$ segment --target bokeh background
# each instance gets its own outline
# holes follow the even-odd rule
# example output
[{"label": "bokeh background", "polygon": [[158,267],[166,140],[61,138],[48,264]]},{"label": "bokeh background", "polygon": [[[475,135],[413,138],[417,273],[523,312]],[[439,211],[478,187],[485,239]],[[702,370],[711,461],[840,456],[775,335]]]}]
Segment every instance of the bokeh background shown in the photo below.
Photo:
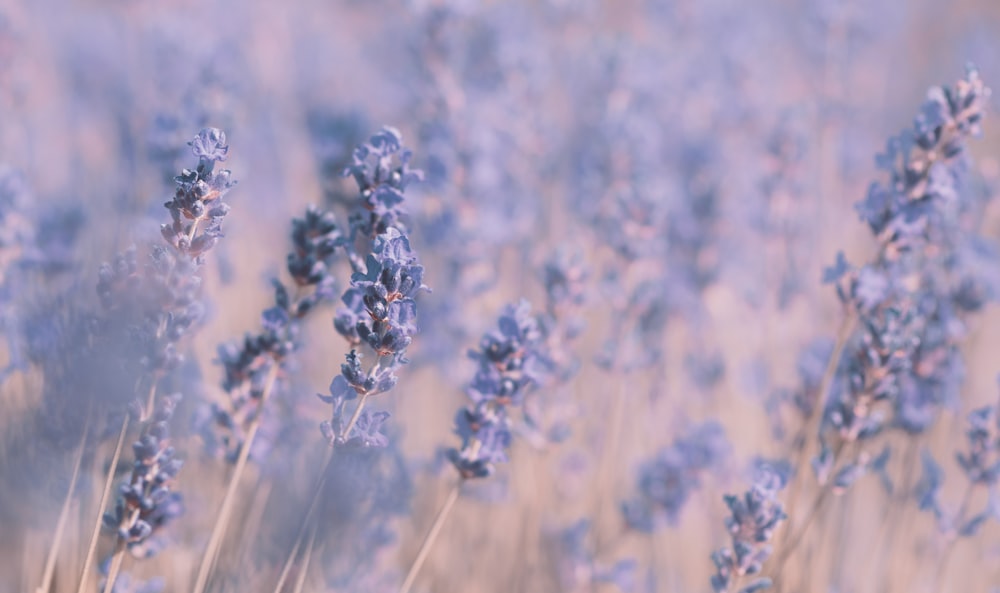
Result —
[{"label": "bokeh background", "polygon": [[[854,262],[870,261],[877,246],[852,206],[879,175],[874,160],[889,136],[910,125],[929,86],[957,81],[973,61],[987,85],[1000,86],[1000,4],[987,1],[656,1],[652,0],[185,2],[0,2],[0,161],[23,182],[22,217],[48,221],[49,245],[62,245],[67,270],[60,280],[13,295],[10,316],[24,295],[70,289],[76,303],[96,303],[97,267],[129,244],[155,240],[173,175],[192,162],[185,143],[206,125],[227,131],[235,187],[223,238],[204,271],[209,320],[190,345],[191,389],[175,428],[185,466],[178,480],[187,513],[170,527],[170,544],[154,558],[126,564],[137,581],[163,576],[165,591],[187,591],[226,483],[227,465],[206,455],[191,422],[200,403],[222,398],[215,345],[256,329],[288,250],[288,222],[312,203],[339,213],[357,196],[352,180],[339,177],[354,147],[385,124],[398,128],[427,179],[407,193],[411,235],[434,292],[421,297],[421,328],[397,388],[375,404],[392,412],[389,449],[353,491],[385,508],[378,520],[392,537],[361,562],[352,560],[368,536],[360,526],[321,525],[317,558],[303,586],[312,591],[394,591],[455,477],[439,452],[455,443],[453,420],[474,367],[465,354],[492,327],[503,305],[524,298],[544,307],[543,263],[561,250],[577,254],[587,271],[582,334],[572,343],[580,369],[548,402],[543,415],[564,434],[554,441],[519,439],[498,474],[465,491],[416,582],[418,591],[613,591],[618,584],[592,583],[564,546],[564,531],[583,518],[594,523],[588,551],[602,567],[635,558],[634,591],[710,591],[711,551],[727,544],[722,494],[746,489],[750,459],[783,455],[764,404],[777,389],[795,387],[802,352],[818,338],[834,339],[843,314],[833,289],[819,280],[840,249]],[[330,324],[332,307],[310,322],[280,410],[288,419],[271,453],[254,462],[241,493],[239,531],[228,538],[212,591],[271,591],[326,446],[317,426],[330,412],[313,394],[325,391],[347,348]],[[29,366],[7,376],[0,394],[0,591],[35,591],[67,487],[74,451],[47,447],[35,425],[44,378]],[[783,588],[789,591],[886,591],[932,591],[942,544],[932,518],[911,505],[890,554],[876,556],[887,500],[876,479],[866,479],[829,506]],[[619,504],[634,495],[640,463],[697,422],[721,422],[731,447],[724,470],[704,480],[674,524],[648,536],[625,529]],[[943,462],[946,498],[957,506],[963,485],[952,452],[962,444],[966,412],[997,401],[999,309],[990,305],[971,322],[962,350],[965,368],[959,399],[920,441]],[[52,591],[75,591],[109,454],[106,441],[89,450],[61,549]],[[1000,585],[1000,528],[995,520],[950,554],[945,591],[991,591]],[[621,324],[618,304],[646,279],[649,314],[637,323],[648,328],[625,356],[636,369],[601,367],[606,341]],[[983,138],[972,143],[973,173],[987,187],[1000,175],[998,126],[987,118]],[[1000,231],[998,207],[987,204],[981,233],[996,240]],[[608,207],[618,194],[638,196],[629,217]],[[624,397],[622,428],[611,430],[614,401]],[[621,254],[637,252],[627,270]]]}]

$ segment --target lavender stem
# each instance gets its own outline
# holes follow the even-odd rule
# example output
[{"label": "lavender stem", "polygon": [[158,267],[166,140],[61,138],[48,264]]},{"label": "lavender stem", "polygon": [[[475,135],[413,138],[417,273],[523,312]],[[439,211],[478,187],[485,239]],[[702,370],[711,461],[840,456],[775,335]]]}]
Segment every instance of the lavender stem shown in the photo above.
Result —
[{"label": "lavender stem", "polygon": [[460,478],[449,494],[444,504],[438,513],[430,529],[422,543],[417,555],[407,574],[405,579],[398,593],[408,593],[440,532],[451,510],[458,499],[464,478]]}]

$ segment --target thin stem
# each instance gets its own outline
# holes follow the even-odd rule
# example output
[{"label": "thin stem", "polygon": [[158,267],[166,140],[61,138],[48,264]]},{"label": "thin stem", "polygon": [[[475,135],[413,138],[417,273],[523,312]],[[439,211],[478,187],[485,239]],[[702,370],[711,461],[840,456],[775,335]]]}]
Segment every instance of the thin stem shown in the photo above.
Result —
[{"label": "thin stem", "polygon": [[240,483],[248,461],[253,442],[258,431],[263,415],[263,409],[272,390],[276,380],[280,365],[277,361],[274,361],[268,373],[261,396],[256,415],[250,425],[245,439],[241,446],[239,456],[229,483],[200,566],[193,592],[200,593],[204,591],[224,535],[228,526],[229,518],[235,499],[235,495]]},{"label": "thin stem", "polygon": [[353,413],[347,425],[340,435],[341,439],[346,439],[352,430],[365,406],[367,400],[370,394],[366,393],[361,396],[358,404]]},{"label": "thin stem", "polygon": [[[112,593],[114,588],[114,584],[119,574],[127,547],[127,543],[125,539],[118,535],[116,551],[107,575],[104,589],[104,593]],[[138,519],[141,513],[141,509],[137,508],[132,511],[129,517],[123,525],[134,525]]]},{"label": "thin stem", "polygon": [[412,586],[435,541],[443,526],[448,515],[458,499],[464,479],[460,479],[450,492],[443,506],[437,515],[430,529],[422,543],[417,555],[406,576],[400,588],[398,593],[408,593]]},{"label": "thin stem", "polygon": [[[944,591],[944,578],[947,572],[947,567],[952,553],[958,541],[959,537],[956,533],[948,542],[944,551],[941,556],[936,568],[935,583],[933,590],[937,592]],[[976,483],[970,482],[964,493],[963,498],[956,517],[955,525],[960,525],[966,521],[966,516]]]},{"label": "thin stem", "polygon": [[[308,520],[316,508],[320,493],[325,483],[326,469],[332,459],[331,453],[324,465],[323,475],[315,491],[302,527],[297,535],[296,541],[279,577],[275,590],[279,593],[287,578],[299,549],[302,544],[302,538],[305,532],[304,528],[309,524]],[[365,392],[361,397],[348,423],[339,436],[340,439],[346,439],[355,425],[363,410],[370,394]],[[311,556],[316,534],[314,525],[312,527],[310,541],[307,546],[301,569],[303,573],[307,571]],[[334,444],[336,447],[336,438]]]},{"label": "thin stem", "polygon": [[[802,441],[798,448],[795,468],[807,467],[805,463],[810,449],[810,438],[814,435],[818,435],[821,427],[822,417],[822,411],[830,388],[835,377],[840,358],[857,321],[857,314],[851,313],[843,318],[839,329],[836,343],[826,366],[816,393],[816,398],[800,433]],[[788,515],[793,516],[799,492],[802,486],[803,476],[809,472],[797,472],[789,490],[788,503]]]},{"label": "thin stem", "polygon": [[311,525],[310,520],[317,508],[321,493],[325,484],[326,475],[333,458],[334,449],[329,449],[323,467],[319,480],[314,491],[309,507],[297,534],[295,542],[289,555],[283,567],[277,583],[274,589],[274,593],[280,593],[290,572],[303,541],[307,528]]},{"label": "thin stem", "polygon": [[317,525],[315,522],[311,524],[309,540],[304,555],[300,569],[293,592],[296,593],[302,593],[308,573],[317,533]]},{"label": "thin stem", "polygon": [[780,551],[776,556],[772,564],[772,568],[776,581],[780,574],[783,566],[785,562],[795,550],[814,519],[818,516],[819,512],[832,490],[828,481],[822,488],[805,517],[804,521],[799,530],[790,535],[783,544]]},{"label": "thin stem", "polygon": [[103,593],[112,593],[114,586],[116,580],[123,564],[126,547],[125,540],[119,537],[117,547],[108,572]]},{"label": "thin stem", "polygon": [[94,561],[98,540],[103,522],[103,518],[114,481],[118,463],[123,447],[130,419],[126,412],[122,425],[110,466],[98,510],[97,520],[93,530],[78,587],[77,592],[84,593],[89,575],[90,568]]},{"label": "thin stem", "polygon": [[49,552],[40,586],[36,589],[37,593],[47,593],[51,586],[60,545],[65,529],[65,525],[68,518],[71,503],[82,463],[86,441],[89,434],[90,422],[90,414],[88,413],[75,461],[66,497],[62,506]]}]

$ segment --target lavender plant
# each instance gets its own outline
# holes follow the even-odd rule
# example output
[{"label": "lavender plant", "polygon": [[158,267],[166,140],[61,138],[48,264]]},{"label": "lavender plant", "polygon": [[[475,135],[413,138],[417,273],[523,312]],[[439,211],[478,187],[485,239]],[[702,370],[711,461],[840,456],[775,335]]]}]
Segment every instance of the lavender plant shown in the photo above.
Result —
[{"label": "lavender plant", "polygon": [[[388,440],[381,430],[390,413],[366,409],[368,398],[392,390],[398,382],[397,371],[408,362],[406,351],[417,331],[417,295],[430,289],[423,283],[424,269],[411,245],[402,219],[404,192],[408,184],[421,178],[422,172],[409,169],[410,151],[403,148],[401,134],[392,128],[386,127],[354,151],[352,164],[343,173],[354,177],[360,192],[361,206],[350,218],[350,234],[340,244],[345,246],[354,271],[348,288],[340,298],[343,304],[334,317],[334,328],[352,346],[338,374],[331,382],[328,395],[318,394],[319,399],[332,406],[331,419],[320,424],[320,429],[331,448],[301,528],[276,585],[276,590],[280,591],[303,541],[307,525],[310,533],[300,573],[307,574],[318,527],[309,523],[331,474],[344,471],[343,463],[352,464],[351,455],[367,449],[387,447]],[[366,345],[376,359],[365,368],[361,345]]]},{"label": "lavender plant", "polygon": [[400,593],[407,593],[413,585],[420,569],[452,508],[458,499],[463,485],[467,480],[487,478],[495,473],[496,464],[508,461],[508,451],[513,441],[511,410],[520,408],[531,391],[543,383],[549,355],[536,317],[531,314],[530,302],[522,300],[515,305],[507,305],[500,315],[497,328],[484,335],[477,350],[470,351],[469,355],[476,363],[476,371],[465,392],[472,402],[455,415],[455,431],[462,441],[462,446],[448,449],[445,455],[458,472],[459,478],[437,515],[400,589]]},{"label": "lavender plant", "polygon": [[[386,417],[385,413],[372,413],[364,408],[368,397],[391,391],[399,380],[394,373],[406,362],[405,353],[416,331],[416,296],[429,288],[422,283],[423,269],[406,236],[394,227],[389,227],[385,233],[375,237],[366,260],[365,273],[355,272],[351,278],[351,286],[344,294],[342,300],[346,306],[338,311],[334,324],[337,330],[353,346],[367,345],[376,356],[376,363],[365,369],[361,352],[354,348],[349,352],[339,374],[332,380],[329,396],[319,396],[334,407],[332,419],[320,425],[324,436],[331,445],[368,445],[383,442],[378,432]],[[358,399],[349,416],[347,403]]]},{"label": "lavender plant", "polygon": [[777,493],[784,488],[788,478],[778,468],[763,464],[757,468],[754,482],[749,490],[741,496],[726,495],[724,499],[731,514],[726,520],[726,527],[731,537],[731,547],[718,550],[712,554],[712,560],[716,568],[716,574],[711,577],[712,588],[717,593],[736,591],[740,593],[751,593],[767,589],[772,585],[769,578],[757,578],[748,582],[748,578],[761,573],[763,565],[770,555],[771,549],[768,544],[777,525],[786,518],[781,504],[777,499]]},{"label": "lavender plant", "polygon": [[[817,396],[826,398],[822,413],[808,414],[807,431],[817,430],[821,447],[812,464],[821,487],[809,512],[784,544],[777,570],[796,546],[828,494],[842,492],[870,470],[883,471],[886,453],[875,456],[865,447],[888,428],[897,428],[917,437],[931,425],[938,409],[954,400],[962,376],[958,344],[964,331],[964,307],[955,300],[963,285],[980,287],[972,291],[983,296],[985,285],[958,265],[961,260],[963,238],[974,229],[961,213],[970,207],[966,201],[968,162],[965,140],[979,133],[989,91],[971,66],[965,78],[952,87],[932,88],[911,129],[892,139],[877,164],[889,173],[888,183],[873,183],[857,210],[878,241],[879,251],[872,263],[856,269],[840,253],[834,266],[824,271],[824,281],[836,284],[838,295],[848,312],[844,327],[853,331],[844,331],[831,357]],[[794,501],[801,475],[792,491]]]},{"label": "lavender plant", "polygon": [[300,327],[306,317],[320,305],[333,300],[335,293],[335,281],[330,269],[341,236],[332,215],[309,207],[302,218],[293,219],[291,237],[293,247],[287,258],[287,270],[295,288],[292,293],[280,280],[274,279],[274,305],[261,314],[262,332],[245,336],[242,344],[226,343],[218,348],[218,360],[224,370],[223,388],[229,397],[226,408],[214,403],[209,415],[214,426],[205,426],[206,443],[220,446],[227,460],[235,465],[195,583],[195,592],[204,589],[227,527],[243,472],[256,444],[258,453],[269,446],[256,439],[264,422],[271,419],[264,407],[273,396],[279,378],[287,372],[290,359],[301,346]]},{"label": "lavender plant", "polygon": [[[130,394],[129,412],[122,424],[107,483],[109,487],[131,417],[142,423],[140,441],[133,447],[136,458],[132,478],[121,490],[115,513],[104,523],[116,526],[116,546],[104,587],[108,592],[115,584],[126,550],[141,554],[156,550],[143,545],[152,533],[179,513],[179,497],[168,487],[180,467],[169,444],[167,425],[177,401],[172,396],[157,408],[156,392],[162,379],[178,368],[182,359],[176,345],[201,323],[203,308],[199,296],[200,278],[197,274],[206,253],[222,237],[222,222],[230,208],[221,200],[235,183],[228,170],[216,169],[216,163],[226,160],[229,148],[224,132],[214,128],[205,128],[190,143],[193,153],[199,160],[196,170],[185,169],[175,180],[177,188],[172,199],[165,204],[173,221],[160,227],[167,246],[151,246],[148,261],[140,264],[134,247],[119,255],[114,265],[106,264],[101,267],[97,288],[105,313],[94,322],[96,340],[111,347],[109,352],[121,356],[125,371],[134,373],[136,389],[146,388],[146,395]],[[84,591],[97,539],[95,531],[78,589]],[[127,336],[129,348],[123,352],[119,341]]]},{"label": "lavender plant", "polygon": [[[1000,173],[991,138],[973,143],[986,112],[998,25],[984,0],[944,7],[930,3],[786,2],[418,1],[391,8],[370,2],[273,7],[252,0],[242,12],[220,2],[200,2],[195,15],[159,4],[7,3],[0,8],[0,159],[0,256],[0,548],[0,590],[142,593],[186,589],[384,592],[403,589],[509,591],[700,590],[755,591],[838,591],[989,590],[1000,577],[994,562],[998,412],[983,399],[981,383],[996,373],[990,311],[1000,285],[993,205]],[[864,194],[872,137],[904,118],[907,89],[929,69],[970,57],[983,69],[953,86],[932,90],[913,125],[894,137],[878,159],[879,181]],[[240,210],[258,218],[222,222],[224,142],[185,135],[210,123],[241,134],[240,164],[255,175]],[[760,453],[789,459],[792,473],[714,506],[714,486],[730,478],[726,438],[741,459]],[[159,245],[145,242],[161,221],[145,197],[173,180],[191,147],[209,163],[182,176]],[[262,310],[244,311],[262,258],[283,269]],[[515,305],[477,346],[497,307],[524,295],[540,307],[521,316]],[[260,250],[287,234],[283,212],[296,212],[290,260]],[[731,370],[749,365],[766,400],[760,412]],[[440,468],[456,472],[437,499],[412,494]],[[470,395],[454,418],[438,395],[455,384]],[[205,324],[215,306],[224,325],[245,314],[246,336]],[[837,299],[809,274],[828,256]],[[436,445],[434,417],[456,427],[447,453]],[[399,120],[409,143],[391,127],[369,135],[371,120]],[[302,393],[326,372],[323,405]],[[316,334],[311,324],[329,313],[336,333]],[[844,224],[856,193],[862,225]],[[113,255],[92,290],[102,252]],[[517,462],[522,441],[538,453]],[[437,296],[417,294],[431,277]],[[834,313],[840,333],[822,329]]]}]

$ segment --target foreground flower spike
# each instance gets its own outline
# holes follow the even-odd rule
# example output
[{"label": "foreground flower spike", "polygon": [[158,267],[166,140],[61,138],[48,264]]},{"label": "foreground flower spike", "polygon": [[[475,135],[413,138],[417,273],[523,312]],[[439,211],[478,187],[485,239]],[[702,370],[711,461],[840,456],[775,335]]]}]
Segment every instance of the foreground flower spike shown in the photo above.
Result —
[{"label": "foreground flower spike", "polygon": [[[384,447],[390,443],[381,430],[390,413],[366,410],[367,398],[393,390],[398,381],[397,372],[407,362],[406,351],[418,330],[416,297],[423,291],[431,292],[423,282],[424,269],[410,243],[407,231],[401,220],[405,189],[412,182],[422,179],[422,172],[409,169],[410,152],[402,147],[401,135],[394,128],[387,127],[353,152],[353,163],[343,173],[356,179],[362,200],[361,210],[350,217],[350,235],[335,242],[344,247],[353,269],[350,285],[341,298],[344,305],[334,317],[334,328],[352,347],[338,373],[331,382],[328,395],[316,394],[332,407],[331,419],[321,423],[320,430],[331,448],[296,541],[281,573],[275,590],[281,590],[308,529],[311,533],[299,571],[307,574],[317,529],[312,517],[327,482],[327,472],[339,455],[344,460],[343,454]],[[366,370],[361,345],[367,345],[374,359]]]},{"label": "foreground flower spike", "polygon": [[[824,416],[825,428],[843,443],[871,438],[890,424],[916,435],[930,426],[940,406],[954,399],[961,367],[957,345],[964,333],[963,314],[976,309],[963,294],[984,292],[982,273],[964,266],[965,253],[979,228],[975,216],[969,216],[967,138],[979,135],[989,93],[975,69],[970,67],[965,78],[953,86],[932,88],[911,128],[892,139],[877,164],[888,173],[888,182],[872,184],[865,199],[856,208],[880,244],[880,253],[873,263],[854,269],[840,253],[835,264],[824,272],[824,281],[835,283],[840,298],[859,320],[859,327],[847,349],[842,367],[842,386],[828,404]],[[895,412],[891,422],[876,410],[882,401]],[[824,455],[832,460],[828,448],[837,446],[824,442]]]},{"label": "foreground flower spike", "polygon": [[[167,444],[167,426],[180,395],[169,396],[158,403],[156,397],[160,382],[179,367],[183,359],[176,346],[200,324],[205,310],[201,300],[201,278],[197,275],[205,254],[222,236],[221,224],[229,209],[222,199],[235,183],[229,171],[214,167],[229,154],[225,134],[216,128],[205,128],[189,144],[199,161],[195,171],[185,169],[175,180],[178,187],[172,200],[165,204],[173,222],[160,228],[167,245],[151,246],[147,261],[141,261],[135,246],[118,255],[114,264],[102,264],[97,289],[105,312],[93,324],[94,341],[112,356],[121,356],[120,365],[137,376],[120,378],[146,394],[128,393],[129,414],[124,418],[108,478],[113,477],[130,420],[135,417],[142,425],[140,441],[133,447],[136,459],[131,481],[121,490],[115,513],[105,518],[105,524],[117,529],[116,546],[109,565],[104,591],[112,591],[121,568],[126,549],[139,556],[152,555],[157,549],[146,540],[180,511],[180,498],[166,486],[182,465]],[[96,530],[88,552],[78,591],[83,592],[96,549]],[[101,513],[106,507],[106,497],[101,504]]]},{"label": "foreground flower spike", "polygon": [[199,157],[199,163],[195,170],[184,169],[175,179],[177,189],[173,199],[165,204],[174,222],[162,225],[161,232],[166,241],[178,251],[194,258],[198,258],[213,246],[222,236],[221,224],[229,210],[229,206],[223,202],[223,198],[236,183],[232,178],[229,170],[215,170],[215,164],[226,160],[229,149],[225,133],[215,128],[205,128],[189,143],[195,156]]},{"label": "foreground flower spike", "polygon": [[744,582],[746,577],[760,574],[763,564],[771,554],[769,542],[777,525],[787,517],[775,495],[786,485],[787,477],[779,468],[761,464],[757,469],[757,475],[751,488],[743,496],[727,495],[723,498],[731,514],[726,520],[726,527],[730,534],[732,542],[731,547],[718,550],[712,554],[712,560],[716,568],[716,574],[711,577],[711,585],[716,593],[730,592],[751,593],[769,588],[771,583],[769,579],[761,578],[749,583]]},{"label": "foreground flower spike", "polygon": [[[357,422],[363,413],[364,401],[370,396],[391,391],[398,381],[395,372],[406,363],[405,352],[417,330],[416,322],[417,308],[415,299],[421,291],[430,291],[423,283],[423,268],[407,237],[395,228],[391,227],[373,241],[364,272],[355,272],[351,278],[351,286],[342,297],[345,307],[338,311],[334,323],[336,330],[353,346],[367,345],[375,354],[376,361],[369,369],[364,369],[362,352],[355,348],[349,352],[339,374],[333,379],[328,396],[319,395],[322,400],[333,405],[333,418],[320,426],[330,445],[371,441],[370,436],[352,434],[352,430],[359,429]],[[344,404],[361,396],[350,417]],[[370,427],[373,416],[365,420]]]}]

